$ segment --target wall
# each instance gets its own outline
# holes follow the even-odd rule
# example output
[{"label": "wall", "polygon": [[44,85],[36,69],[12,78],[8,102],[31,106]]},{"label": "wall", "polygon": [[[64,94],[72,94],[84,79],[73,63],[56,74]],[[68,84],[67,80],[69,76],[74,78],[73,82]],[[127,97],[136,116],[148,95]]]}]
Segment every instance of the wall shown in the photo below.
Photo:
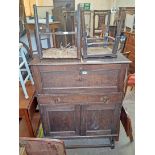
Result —
[{"label": "wall", "polygon": [[41,6],[50,6],[48,7],[42,7],[38,8],[37,12],[38,10],[38,14],[39,18],[46,18],[46,12],[49,12],[49,16],[50,14],[52,17],[52,13],[51,6],[53,6],[53,0],[41,0],[43,1]]},{"label": "wall", "polygon": [[[112,5],[113,5],[113,1],[117,2],[116,3],[116,6],[121,7],[134,7],[135,5],[135,0],[75,0],[75,9],[77,9],[77,4],[80,3],[91,3],[91,9],[94,10],[92,9],[101,10],[111,9]],[[53,6],[53,0],[41,0],[43,1],[43,5],[46,6]]]},{"label": "wall", "polygon": [[24,4],[26,16],[33,16],[34,14],[33,8],[33,4],[36,4],[38,6],[53,6],[53,0],[24,0]]},{"label": "wall", "polygon": [[43,0],[43,6],[53,6],[53,0]]},{"label": "wall", "polygon": [[33,16],[34,14],[33,5],[35,4],[39,6],[42,6],[43,4],[43,0],[23,0],[25,9],[25,12],[26,16]]},{"label": "wall", "polygon": [[117,7],[135,7],[135,0],[116,0],[116,3]]},{"label": "wall", "polygon": [[75,0],[75,9],[77,9],[77,5],[80,3],[91,3],[91,9],[94,10],[94,9],[99,10],[104,10],[112,8],[111,7],[111,0]]}]

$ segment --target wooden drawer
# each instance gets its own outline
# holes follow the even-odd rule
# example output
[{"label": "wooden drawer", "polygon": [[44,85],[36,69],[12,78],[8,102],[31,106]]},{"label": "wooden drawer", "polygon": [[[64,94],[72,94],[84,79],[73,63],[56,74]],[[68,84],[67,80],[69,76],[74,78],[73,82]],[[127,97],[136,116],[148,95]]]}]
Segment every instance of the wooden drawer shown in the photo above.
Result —
[{"label": "wooden drawer", "polygon": [[54,105],[61,104],[84,104],[96,103],[111,104],[116,103],[120,103],[122,102],[122,98],[123,94],[122,92],[113,92],[115,93],[93,94],[63,94],[59,95],[43,94],[39,94],[37,99],[38,99],[39,104],[50,104]]},{"label": "wooden drawer", "polygon": [[121,65],[120,64],[117,64],[113,65],[75,65],[69,66],[71,65],[61,66],[40,66],[40,71],[42,84],[42,88],[44,91],[49,90],[55,90],[69,89],[92,88],[99,88],[112,89],[113,91],[117,91],[118,84],[119,78],[119,74],[121,69]]}]

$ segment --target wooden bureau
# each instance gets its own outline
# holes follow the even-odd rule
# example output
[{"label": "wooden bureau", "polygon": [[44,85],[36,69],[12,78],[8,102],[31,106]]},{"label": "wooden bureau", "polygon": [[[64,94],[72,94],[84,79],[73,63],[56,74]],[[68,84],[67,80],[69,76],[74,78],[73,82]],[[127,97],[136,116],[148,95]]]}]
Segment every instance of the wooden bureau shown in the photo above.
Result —
[{"label": "wooden bureau", "polygon": [[40,109],[41,118],[45,137],[65,139],[83,138],[85,137],[89,138],[102,137],[102,138],[107,137],[110,139],[110,146],[113,147],[114,145],[114,138],[118,140],[119,134],[120,119],[120,115],[124,93],[124,89],[125,79],[128,67],[130,61],[121,54],[118,54],[117,58],[108,59],[82,60],[83,61],[77,60],[68,62],[64,61],[40,60],[37,57],[32,60],[31,65],[34,80],[37,93],[37,97]]}]

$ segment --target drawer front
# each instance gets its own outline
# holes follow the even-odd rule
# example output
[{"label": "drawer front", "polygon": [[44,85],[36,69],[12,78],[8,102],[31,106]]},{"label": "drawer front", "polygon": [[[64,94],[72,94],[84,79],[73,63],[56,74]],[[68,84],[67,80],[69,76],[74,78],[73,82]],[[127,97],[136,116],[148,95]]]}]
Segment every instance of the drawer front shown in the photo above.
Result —
[{"label": "drawer front", "polygon": [[66,104],[84,104],[99,103],[108,104],[121,103],[122,101],[123,94],[124,93],[120,92],[112,93],[105,94],[107,93],[101,94],[65,94],[57,95],[43,94],[39,94],[38,96],[38,100],[39,104],[49,104],[53,105]]},{"label": "drawer front", "polygon": [[42,84],[42,88],[45,90],[50,89],[63,89],[82,88],[112,88],[116,90],[117,86],[118,86],[119,74],[121,66],[120,64],[115,64],[117,65],[85,65],[61,66],[41,66],[40,68]]}]

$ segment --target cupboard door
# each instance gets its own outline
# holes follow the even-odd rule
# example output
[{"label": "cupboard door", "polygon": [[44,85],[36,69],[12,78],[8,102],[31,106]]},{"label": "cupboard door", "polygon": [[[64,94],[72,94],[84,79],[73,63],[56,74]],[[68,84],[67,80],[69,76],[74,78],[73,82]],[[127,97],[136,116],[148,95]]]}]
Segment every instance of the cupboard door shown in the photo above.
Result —
[{"label": "cupboard door", "polygon": [[45,136],[59,137],[68,136],[72,136],[79,135],[80,123],[80,105],[47,105],[43,104],[45,105],[40,105],[40,108],[42,120],[44,131]]},{"label": "cupboard door", "polygon": [[105,135],[118,134],[117,131],[117,129],[119,125],[119,118],[121,106],[121,104],[113,105],[104,105],[104,106],[101,104],[93,104],[89,105],[82,105],[81,116],[81,135],[91,136],[92,135]]}]

